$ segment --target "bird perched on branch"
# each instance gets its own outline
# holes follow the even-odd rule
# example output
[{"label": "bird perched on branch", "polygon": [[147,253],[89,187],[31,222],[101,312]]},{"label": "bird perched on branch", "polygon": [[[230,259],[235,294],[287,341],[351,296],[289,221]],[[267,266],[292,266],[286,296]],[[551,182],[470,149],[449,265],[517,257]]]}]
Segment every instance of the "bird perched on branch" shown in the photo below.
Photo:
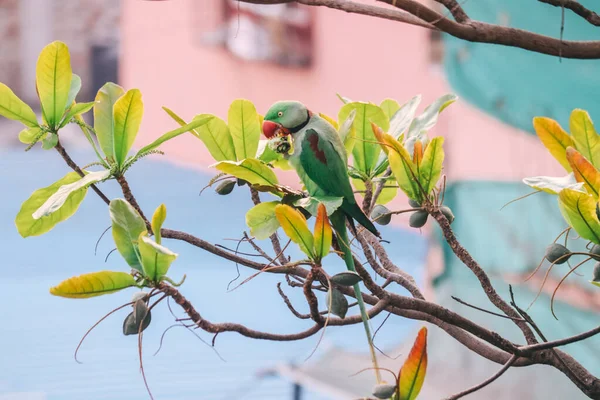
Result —
[{"label": "bird perched on branch", "polygon": [[[380,238],[378,231],[356,202],[349,179],[347,156],[345,148],[337,131],[329,122],[312,112],[302,103],[295,101],[281,101],[272,105],[265,116],[263,124],[263,133],[269,139],[292,137],[293,153],[284,155],[295,170],[311,196],[326,196],[339,197],[343,199],[341,206],[329,216],[331,222],[337,236],[340,249],[344,255],[344,260],[348,270],[355,272],[354,260],[349,244],[346,222],[348,220],[352,227],[354,219],[365,228]],[[371,350],[374,366],[377,367],[367,315],[359,286],[357,283],[354,288]]]}]

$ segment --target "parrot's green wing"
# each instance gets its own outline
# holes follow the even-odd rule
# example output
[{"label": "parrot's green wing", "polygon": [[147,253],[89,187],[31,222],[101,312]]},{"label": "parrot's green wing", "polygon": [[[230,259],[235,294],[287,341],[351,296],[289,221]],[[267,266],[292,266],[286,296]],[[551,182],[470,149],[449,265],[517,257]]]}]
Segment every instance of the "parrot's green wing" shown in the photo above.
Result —
[{"label": "parrot's green wing", "polygon": [[300,163],[306,174],[325,194],[332,196],[345,198],[341,207],[344,212],[377,236],[379,236],[379,233],[373,224],[356,203],[351,185],[349,179],[346,162],[341,154],[336,151],[334,145],[327,139],[318,134],[315,130],[310,128],[306,130],[304,139],[301,144]]},{"label": "parrot's green wing", "polygon": [[304,139],[301,144],[300,161],[301,165],[308,177],[320,187],[326,194],[331,196],[342,197],[350,201],[354,201],[353,191],[349,181],[346,162],[339,153],[335,151],[333,144],[328,140],[323,138],[313,129],[307,129],[305,135]]}]

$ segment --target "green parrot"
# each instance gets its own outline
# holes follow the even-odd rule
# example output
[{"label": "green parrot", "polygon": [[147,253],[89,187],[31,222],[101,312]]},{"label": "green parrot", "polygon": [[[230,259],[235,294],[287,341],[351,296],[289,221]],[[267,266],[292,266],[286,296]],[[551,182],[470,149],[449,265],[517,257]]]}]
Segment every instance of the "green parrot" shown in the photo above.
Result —
[{"label": "green parrot", "polygon": [[[281,101],[272,105],[265,116],[263,124],[263,133],[269,139],[279,136],[292,135],[293,153],[284,155],[296,171],[311,196],[322,196],[343,197],[342,205],[329,217],[338,238],[339,245],[344,254],[344,260],[348,270],[355,271],[354,261],[350,247],[346,225],[347,219],[353,227],[353,219],[380,238],[379,233],[373,224],[358,205],[354,197],[348,174],[348,166],[346,150],[336,129],[327,121],[311,111],[302,103],[295,101]],[[354,288],[370,348],[374,366],[379,380],[379,374],[366,311],[358,283],[357,283]]]}]

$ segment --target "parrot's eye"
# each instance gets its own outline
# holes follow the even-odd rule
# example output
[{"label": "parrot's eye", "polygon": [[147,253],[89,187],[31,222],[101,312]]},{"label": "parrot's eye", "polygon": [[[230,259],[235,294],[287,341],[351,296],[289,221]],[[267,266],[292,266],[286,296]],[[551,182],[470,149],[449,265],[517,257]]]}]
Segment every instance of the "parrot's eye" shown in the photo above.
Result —
[{"label": "parrot's eye", "polygon": [[280,117],[284,116],[283,115],[283,112],[281,111],[280,111],[276,114]]}]

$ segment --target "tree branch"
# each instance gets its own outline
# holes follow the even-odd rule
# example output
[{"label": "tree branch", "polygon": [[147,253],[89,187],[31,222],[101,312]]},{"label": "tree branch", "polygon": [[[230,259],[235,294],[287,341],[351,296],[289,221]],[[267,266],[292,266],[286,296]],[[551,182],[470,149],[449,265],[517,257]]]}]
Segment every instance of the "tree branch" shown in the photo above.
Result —
[{"label": "tree branch", "polygon": [[591,24],[595,26],[600,26],[600,15],[586,8],[577,1],[575,0],[538,0],[539,2],[551,5],[557,7],[563,7],[570,10],[576,14],[584,19]]},{"label": "tree branch", "polygon": [[512,319],[515,324],[520,328],[529,344],[537,343],[537,339],[528,325],[512,307],[501,298],[493,287],[487,275],[484,271],[468,252],[458,241],[455,236],[449,222],[439,209],[431,204],[426,204],[425,207],[427,211],[438,223],[445,239],[454,253],[473,273],[478,279],[490,302]]},{"label": "tree branch", "polygon": [[[341,10],[346,12],[376,17],[424,27],[430,29],[437,29],[462,40],[473,42],[496,44],[524,49],[530,51],[564,58],[583,59],[600,59],[600,41],[564,41],[525,30],[484,23],[465,19],[466,14],[460,13],[459,9],[452,5],[457,3],[449,0],[438,0],[443,4],[451,5],[450,9],[457,21],[449,19],[421,3],[414,0],[376,0],[396,7],[404,12],[400,13],[396,10],[343,0],[296,0],[297,3],[312,6],[319,6]],[[243,2],[257,4],[279,4],[292,2],[288,0],[238,0]]]},{"label": "tree branch", "polygon": [[[65,161],[67,165],[80,175],[81,177],[85,176],[83,172],[71,158],[68,154],[65,149],[60,142],[59,139],[55,147],[57,151]],[[106,197],[102,191],[100,191],[96,185],[92,184],[91,187],[97,194],[107,205],[110,204],[110,200]]]},{"label": "tree branch", "polygon": [[455,395],[449,397],[445,400],[456,400],[461,398],[467,395],[475,392],[479,390],[488,385],[497,379],[503,374],[514,364],[518,357],[513,355],[503,367],[495,374],[480,384],[466,390]]}]

